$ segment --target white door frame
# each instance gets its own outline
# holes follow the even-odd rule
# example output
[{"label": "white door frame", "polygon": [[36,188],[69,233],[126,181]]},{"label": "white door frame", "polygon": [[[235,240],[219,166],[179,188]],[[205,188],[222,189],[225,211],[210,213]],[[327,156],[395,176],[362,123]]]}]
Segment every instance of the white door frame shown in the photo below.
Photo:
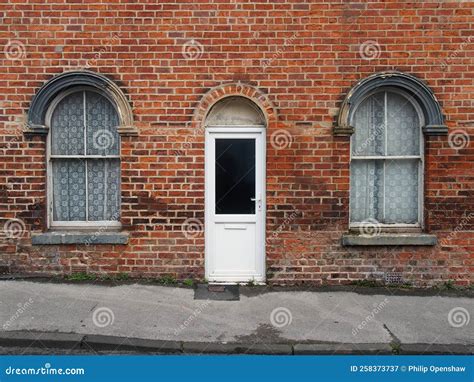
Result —
[{"label": "white door frame", "polygon": [[[256,126],[219,126],[207,127],[205,131],[205,277],[210,282],[235,283],[244,282],[239,275],[233,276],[213,276],[211,272],[214,253],[211,244],[214,233],[214,221],[215,177],[215,152],[211,149],[215,146],[211,144],[213,139],[217,137],[232,138],[255,138],[256,176],[256,257],[258,274],[253,275],[250,279],[258,283],[264,283],[266,272],[265,235],[266,211],[266,128],[260,125]],[[245,222],[247,215],[232,215],[234,223]],[[260,199],[260,209],[258,206],[258,199]]]}]

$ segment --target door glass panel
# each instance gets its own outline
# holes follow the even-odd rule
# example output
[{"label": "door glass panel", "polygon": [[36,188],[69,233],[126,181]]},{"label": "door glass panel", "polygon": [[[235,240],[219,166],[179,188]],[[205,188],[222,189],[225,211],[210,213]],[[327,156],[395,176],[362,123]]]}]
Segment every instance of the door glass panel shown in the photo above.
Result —
[{"label": "door glass panel", "polygon": [[215,164],[216,168],[215,191],[216,198],[215,203],[215,208],[216,214],[255,214],[255,201],[250,200],[255,197],[255,186],[256,182],[255,173],[255,139],[215,139]]}]

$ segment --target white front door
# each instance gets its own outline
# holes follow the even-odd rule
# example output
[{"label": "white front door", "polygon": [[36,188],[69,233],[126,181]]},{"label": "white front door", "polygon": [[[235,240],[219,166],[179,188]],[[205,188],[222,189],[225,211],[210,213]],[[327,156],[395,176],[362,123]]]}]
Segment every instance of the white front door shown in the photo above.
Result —
[{"label": "white front door", "polygon": [[260,127],[227,127],[223,128],[213,127],[206,129],[206,189],[206,229],[205,233],[206,243],[206,278],[211,282],[245,282],[249,281],[264,282],[265,278],[265,129]]}]

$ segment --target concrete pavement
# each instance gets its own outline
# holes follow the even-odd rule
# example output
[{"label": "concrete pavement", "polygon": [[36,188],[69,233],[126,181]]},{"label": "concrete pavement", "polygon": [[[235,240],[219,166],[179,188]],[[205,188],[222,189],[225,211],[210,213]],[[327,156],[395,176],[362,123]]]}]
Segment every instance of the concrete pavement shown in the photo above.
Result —
[{"label": "concrete pavement", "polygon": [[426,353],[440,351],[449,354],[450,349],[473,349],[474,339],[471,317],[474,311],[474,300],[468,297],[408,296],[392,295],[387,289],[387,294],[360,294],[353,292],[321,292],[289,291],[241,294],[239,301],[212,301],[194,300],[193,289],[135,284],[108,286],[89,284],[67,284],[6,280],[0,283],[0,346],[8,346],[10,335],[12,347],[19,342],[13,339],[41,332],[43,337],[55,332],[79,334],[72,341],[86,343],[88,337],[99,343],[118,341],[122,338],[134,339],[138,343],[140,339],[165,341],[156,344],[174,344],[178,351],[201,352],[212,344],[221,346],[223,353],[240,348],[249,352],[249,346],[258,352],[270,352],[267,345],[280,346],[281,353],[317,353],[325,349],[338,349],[343,353],[345,348],[370,351],[369,347],[391,351],[400,347]]}]

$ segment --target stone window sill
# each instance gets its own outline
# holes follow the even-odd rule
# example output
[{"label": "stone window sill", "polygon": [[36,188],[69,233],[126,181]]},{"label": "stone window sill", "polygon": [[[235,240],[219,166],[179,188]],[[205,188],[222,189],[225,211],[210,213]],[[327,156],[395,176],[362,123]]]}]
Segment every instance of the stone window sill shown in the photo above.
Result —
[{"label": "stone window sill", "polygon": [[342,245],[345,246],[433,246],[437,244],[437,237],[434,235],[418,233],[408,233],[404,234],[400,233],[385,233],[372,236],[367,236],[348,233],[342,236]]},{"label": "stone window sill", "polygon": [[128,232],[119,232],[115,231],[111,232],[95,232],[73,231],[52,231],[39,234],[32,234],[32,245],[46,245],[69,244],[84,244],[88,245],[103,244],[127,244],[129,236]]}]

